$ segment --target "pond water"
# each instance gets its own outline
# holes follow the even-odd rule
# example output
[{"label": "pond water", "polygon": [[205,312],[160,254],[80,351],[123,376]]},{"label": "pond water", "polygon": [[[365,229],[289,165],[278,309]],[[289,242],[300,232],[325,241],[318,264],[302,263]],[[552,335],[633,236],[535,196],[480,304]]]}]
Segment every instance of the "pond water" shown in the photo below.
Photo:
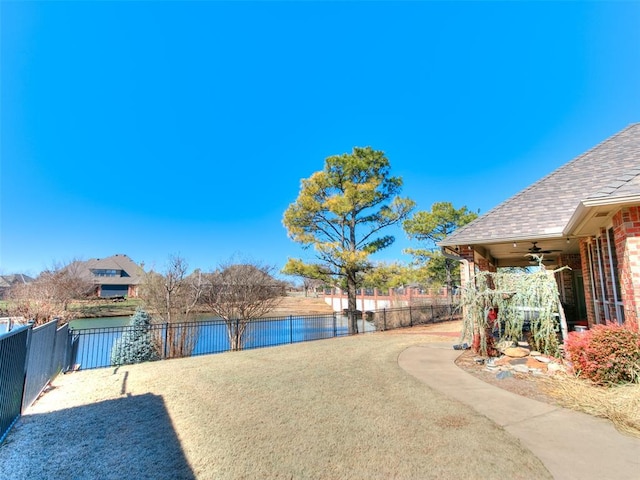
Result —
[{"label": "pond water", "polygon": [[131,318],[130,316],[118,316],[116,317],[81,318],[72,320],[68,323],[71,329],[107,328],[110,327],[121,327],[129,325]]},{"label": "pond water", "polygon": [[[295,316],[273,319],[263,319],[252,321],[248,326],[244,336],[244,348],[249,349],[288,344],[334,337],[348,334],[347,319],[342,316],[325,315],[315,317]],[[70,323],[73,334],[72,364],[81,369],[111,366],[111,351],[114,344],[127,329],[130,320],[129,316],[121,317],[77,319]],[[193,337],[193,346],[192,355],[198,355],[225,352],[229,350],[229,342],[226,325],[222,320],[203,315],[196,323],[171,326],[170,332],[165,325],[152,325],[153,335],[161,345],[167,345],[167,339],[185,332]],[[365,332],[375,331],[375,326],[369,322],[362,321],[359,325],[360,329],[364,326]]]},{"label": "pond water", "polygon": [[[116,316],[112,317],[102,317],[82,318],[74,319],[69,322],[70,328],[75,330],[99,328],[120,327],[128,326],[130,324],[131,316]],[[209,314],[199,314],[194,316],[195,321],[217,320],[219,317],[213,317]]]}]

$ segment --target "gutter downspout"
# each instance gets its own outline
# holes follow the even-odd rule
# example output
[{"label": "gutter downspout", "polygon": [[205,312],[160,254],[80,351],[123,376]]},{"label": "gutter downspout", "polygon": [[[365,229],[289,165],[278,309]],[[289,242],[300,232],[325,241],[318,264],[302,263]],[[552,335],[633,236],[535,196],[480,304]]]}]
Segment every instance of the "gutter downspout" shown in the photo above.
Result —
[{"label": "gutter downspout", "polygon": [[[461,286],[465,286],[470,281],[469,262],[468,260],[458,255],[447,252],[446,247],[441,247],[441,252],[444,257],[451,260],[457,261],[461,263]],[[463,319],[467,317],[467,307],[463,307],[462,312]],[[448,293],[451,295],[451,292]]]},{"label": "gutter downspout", "polygon": [[450,253],[447,251],[446,247],[441,247],[441,252],[444,257],[462,263],[464,270],[464,278],[461,278],[461,284],[466,284],[470,280],[471,276],[469,270],[469,261],[461,256]]}]

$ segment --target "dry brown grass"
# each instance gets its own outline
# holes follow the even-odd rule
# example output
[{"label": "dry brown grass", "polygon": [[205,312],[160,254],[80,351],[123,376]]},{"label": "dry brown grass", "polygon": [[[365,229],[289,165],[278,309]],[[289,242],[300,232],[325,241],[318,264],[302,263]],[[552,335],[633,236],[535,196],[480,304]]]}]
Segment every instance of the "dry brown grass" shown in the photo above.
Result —
[{"label": "dry brown grass", "polygon": [[244,478],[295,479],[429,479],[433,478],[508,479],[551,478],[542,463],[501,428],[469,408],[430,389],[398,367],[397,356],[409,346],[437,340],[451,341],[451,337],[405,333],[380,333],[271,348],[65,374],[55,382],[55,388],[39,400],[0,447],[0,472],[14,479],[41,478],[143,478],[228,479]]},{"label": "dry brown grass", "polygon": [[607,388],[594,385],[584,380],[569,376],[562,376],[545,382],[543,388],[564,407],[583,412],[598,417],[609,419],[620,432],[640,438],[640,385],[636,384],[624,385]]}]

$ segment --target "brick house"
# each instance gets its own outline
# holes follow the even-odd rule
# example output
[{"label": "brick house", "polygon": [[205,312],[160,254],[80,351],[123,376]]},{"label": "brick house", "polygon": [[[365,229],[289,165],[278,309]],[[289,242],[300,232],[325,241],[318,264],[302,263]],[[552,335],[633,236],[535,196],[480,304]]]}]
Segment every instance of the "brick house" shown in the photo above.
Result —
[{"label": "brick house", "polygon": [[104,298],[117,297],[138,297],[138,287],[143,281],[144,273],[143,268],[126,255],[121,254],[117,254],[110,257],[79,262],[74,267],[79,273],[83,277],[89,281],[93,286],[93,295]]},{"label": "brick house", "polygon": [[500,267],[528,265],[532,260],[529,254],[542,255],[547,268],[571,267],[555,274],[569,324],[582,323],[592,325],[610,321],[620,323],[626,322],[637,324],[640,316],[640,123],[633,124],[574,159],[452,234],[439,244],[445,254],[461,261],[462,282],[468,281],[476,270],[494,271]]}]

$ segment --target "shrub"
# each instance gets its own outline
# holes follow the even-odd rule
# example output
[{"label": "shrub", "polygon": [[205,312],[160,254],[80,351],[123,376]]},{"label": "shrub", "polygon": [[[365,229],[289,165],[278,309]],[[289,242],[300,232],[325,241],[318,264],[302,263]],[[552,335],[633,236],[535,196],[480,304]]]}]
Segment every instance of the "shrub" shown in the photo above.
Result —
[{"label": "shrub", "polygon": [[585,332],[571,332],[565,342],[565,350],[576,374],[586,378],[600,385],[608,385],[631,383],[640,383],[640,333],[615,324],[608,324],[604,325],[597,325]]},{"label": "shrub", "polygon": [[115,341],[111,353],[111,363],[114,365],[121,365],[137,363],[154,360],[158,359],[157,349],[151,331],[151,319],[149,314],[142,308],[138,308],[132,317],[130,325],[120,338]]}]

